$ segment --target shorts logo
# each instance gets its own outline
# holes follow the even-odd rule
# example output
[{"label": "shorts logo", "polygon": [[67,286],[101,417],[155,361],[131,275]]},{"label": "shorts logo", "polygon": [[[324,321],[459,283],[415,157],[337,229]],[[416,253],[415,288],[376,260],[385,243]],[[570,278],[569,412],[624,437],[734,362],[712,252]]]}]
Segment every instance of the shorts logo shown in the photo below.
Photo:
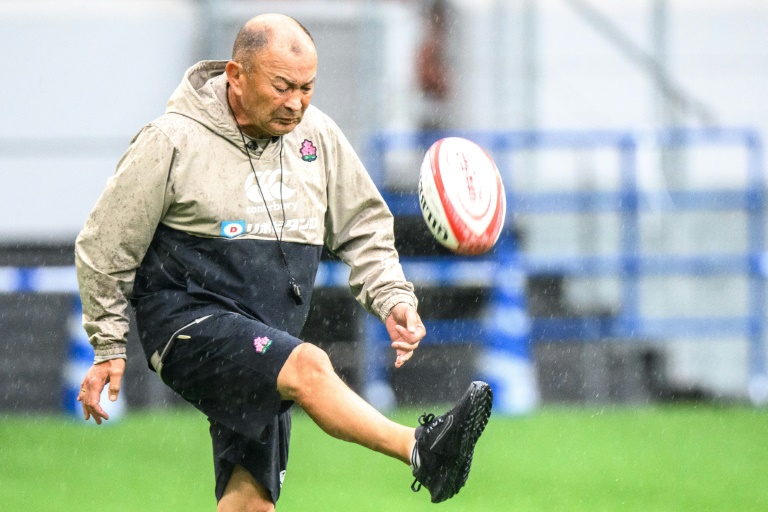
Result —
[{"label": "shorts logo", "polygon": [[305,139],[302,144],[300,151],[301,156],[303,160],[307,162],[311,162],[317,159],[317,149],[314,145],[312,141]]},{"label": "shorts logo", "polygon": [[260,354],[264,354],[272,344],[272,340],[266,337],[258,337],[254,339],[254,345],[256,352]]},{"label": "shorts logo", "polygon": [[221,235],[228,238],[233,238],[240,235],[244,233],[246,228],[246,221],[222,221],[221,226]]}]

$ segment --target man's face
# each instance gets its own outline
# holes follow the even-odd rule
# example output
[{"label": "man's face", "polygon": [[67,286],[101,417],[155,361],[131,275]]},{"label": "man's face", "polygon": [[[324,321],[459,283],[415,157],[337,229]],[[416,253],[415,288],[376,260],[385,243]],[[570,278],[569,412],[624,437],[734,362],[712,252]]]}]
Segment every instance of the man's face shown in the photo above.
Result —
[{"label": "man's face", "polygon": [[298,55],[288,48],[274,47],[274,44],[253,58],[249,72],[242,68],[239,79],[240,101],[246,123],[241,123],[244,131],[252,137],[261,138],[284,135],[290,132],[298,125],[312,98],[317,64],[316,54],[313,48],[306,49]]}]

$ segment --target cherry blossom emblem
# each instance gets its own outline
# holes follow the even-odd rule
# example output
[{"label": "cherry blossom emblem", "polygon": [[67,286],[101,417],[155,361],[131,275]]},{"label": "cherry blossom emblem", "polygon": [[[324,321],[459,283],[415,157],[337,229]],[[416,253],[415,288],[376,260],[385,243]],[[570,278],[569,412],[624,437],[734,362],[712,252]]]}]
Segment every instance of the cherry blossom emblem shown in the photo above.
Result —
[{"label": "cherry blossom emblem", "polygon": [[311,162],[317,159],[317,149],[313,142],[307,139],[305,139],[302,144],[300,151],[301,156],[304,161]]},{"label": "cherry blossom emblem", "polygon": [[267,337],[258,337],[254,339],[254,346],[257,353],[261,354],[265,353],[272,344],[272,340]]}]

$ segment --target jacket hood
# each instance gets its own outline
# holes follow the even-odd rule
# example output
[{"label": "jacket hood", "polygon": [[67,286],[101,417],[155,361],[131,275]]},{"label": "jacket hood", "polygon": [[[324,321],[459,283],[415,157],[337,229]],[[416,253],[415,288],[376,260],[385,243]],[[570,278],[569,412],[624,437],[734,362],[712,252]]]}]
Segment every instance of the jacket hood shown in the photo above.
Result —
[{"label": "jacket hood", "polygon": [[218,135],[229,140],[245,152],[241,136],[228,107],[226,91],[227,78],[225,72],[226,61],[201,61],[188,69],[185,73],[182,81],[170,98],[167,104],[166,113],[179,114],[194,120]]}]

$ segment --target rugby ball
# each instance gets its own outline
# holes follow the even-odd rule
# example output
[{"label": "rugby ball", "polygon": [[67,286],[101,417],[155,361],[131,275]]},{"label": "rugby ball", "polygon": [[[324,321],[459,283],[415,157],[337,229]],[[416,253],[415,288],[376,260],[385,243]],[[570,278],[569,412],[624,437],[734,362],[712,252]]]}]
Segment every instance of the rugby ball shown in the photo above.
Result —
[{"label": "rugby ball", "polygon": [[435,142],[428,150],[421,165],[418,191],[421,210],[428,227],[438,242],[453,252],[463,255],[477,255],[489,251],[497,241],[504,223],[506,211],[506,197],[501,177],[493,160],[478,144],[464,138],[450,137]]}]

